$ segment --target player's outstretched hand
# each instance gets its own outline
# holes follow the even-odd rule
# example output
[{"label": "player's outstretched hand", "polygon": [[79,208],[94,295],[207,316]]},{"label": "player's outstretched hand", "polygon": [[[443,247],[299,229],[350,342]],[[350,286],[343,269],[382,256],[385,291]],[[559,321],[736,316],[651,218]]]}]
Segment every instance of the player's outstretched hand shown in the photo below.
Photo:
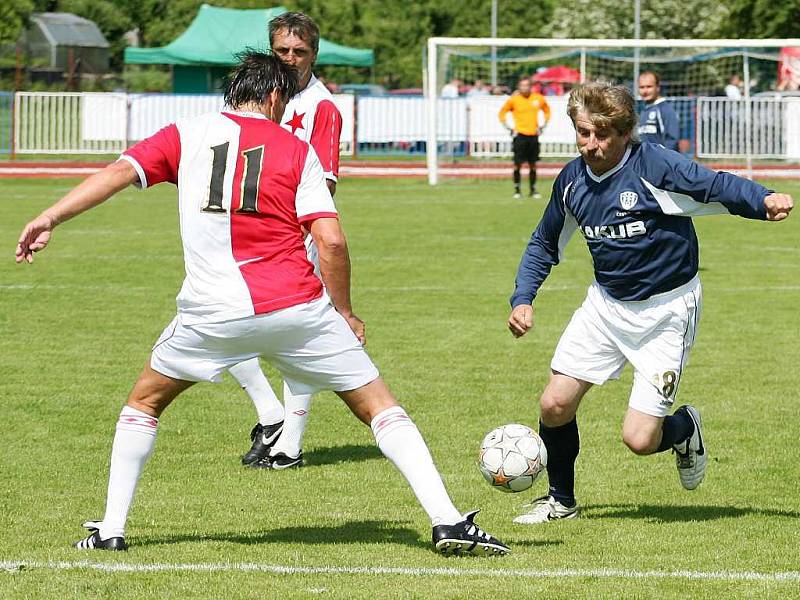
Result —
[{"label": "player's outstretched hand", "polygon": [[787,194],[773,193],[765,197],[764,202],[766,209],[767,220],[772,221],[780,221],[785,219],[789,216],[789,212],[793,209],[793,200],[791,196]]},{"label": "player's outstretched hand", "polygon": [[42,214],[26,225],[21,234],[18,243],[15,254],[15,259],[18,264],[26,260],[29,264],[33,262],[33,254],[45,248],[49,242],[51,237],[51,233],[55,225],[53,219],[46,215]]},{"label": "player's outstretched hand", "polygon": [[366,327],[365,322],[358,317],[354,314],[348,315],[350,316],[345,316],[346,321],[362,345],[366,345],[366,341],[365,330]]},{"label": "player's outstretched hand", "polygon": [[508,325],[509,329],[514,336],[518,338],[523,336],[529,330],[533,327],[533,308],[531,305],[523,304],[515,307],[512,311],[508,321]]}]

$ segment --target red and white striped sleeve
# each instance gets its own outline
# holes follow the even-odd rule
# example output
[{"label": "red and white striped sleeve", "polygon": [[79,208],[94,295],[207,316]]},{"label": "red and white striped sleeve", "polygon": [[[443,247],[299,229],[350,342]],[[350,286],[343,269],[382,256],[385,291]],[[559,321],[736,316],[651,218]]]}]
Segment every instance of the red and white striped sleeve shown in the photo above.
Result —
[{"label": "red and white striped sleeve", "polygon": [[308,146],[308,151],[305,157],[295,199],[297,221],[304,225],[318,218],[338,218],[338,214],[332,197],[325,182],[325,178],[322,167],[313,147]]},{"label": "red and white striped sleeve", "polygon": [[323,169],[324,177],[335,182],[338,180],[339,162],[339,145],[342,127],[342,118],[338,109],[332,100],[325,99],[318,103],[314,119],[314,124],[310,139],[310,143],[316,152]]},{"label": "red and white striped sleeve", "polygon": [[181,145],[179,131],[174,123],[163,128],[153,135],[141,141],[127,150],[120,156],[120,160],[125,160],[132,164],[140,178],[139,187],[143,189],[162,182],[178,183],[178,169],[181,153]]}]

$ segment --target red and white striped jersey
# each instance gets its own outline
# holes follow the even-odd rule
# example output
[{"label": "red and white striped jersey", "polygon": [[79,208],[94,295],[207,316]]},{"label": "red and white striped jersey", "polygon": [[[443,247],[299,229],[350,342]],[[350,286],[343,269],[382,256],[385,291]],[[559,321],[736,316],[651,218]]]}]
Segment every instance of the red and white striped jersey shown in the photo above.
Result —
[{"label": "red and white striped jersey", "polygon": [[221,112],[182,120],[165,128],[126,151],[121,158],[130,162],[137,171],[142,189],[166,181],[177,185],[186,276],[177,300],[178,310],[184,323],[218,322],[266,313],[314,300],[322,296],[322,285],[307,257],[301,226],[321,217],[337,218],[337,211],[326,185],[322,168],[314,150],[259,113]]},{"label": "red and white striped jersey", "polygon": [[339,144],[342,126],[341,114],[335,105],[331,94],[321,81],[312,75],[307,87],[292,97],[286,107],[281,125],[300,139],[307,142],[314,148],[322,165],[325,178],[335,182],[338,178],[339,162]]}]

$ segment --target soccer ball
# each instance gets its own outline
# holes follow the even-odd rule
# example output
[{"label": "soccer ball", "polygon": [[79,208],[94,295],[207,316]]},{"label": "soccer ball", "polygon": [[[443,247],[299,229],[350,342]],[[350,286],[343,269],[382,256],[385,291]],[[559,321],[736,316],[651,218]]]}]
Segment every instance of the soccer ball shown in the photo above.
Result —
[{"label": "soccer ball", "polygon": [[505,492],[519,492],[529,489],[547,464],[547,453],[545,445],[537,433],[528,427],[520,424],[509,424],[495,429],[485,436],[481,444],[479,459],[479,467],[483,476],[492,486]]}]

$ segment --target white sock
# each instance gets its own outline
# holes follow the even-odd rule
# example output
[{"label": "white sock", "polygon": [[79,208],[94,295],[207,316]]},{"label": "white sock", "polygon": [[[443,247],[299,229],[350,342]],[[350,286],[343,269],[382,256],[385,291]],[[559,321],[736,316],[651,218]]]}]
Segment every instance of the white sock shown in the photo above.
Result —
[{"label": "white sock", "polygon": [[135,493],[138,481],[146,462],[153,450],[155,443],[158,419],[126,405],[122,410],[117,425],[112,450],[105,516],[100,526],[100,537],[105,540],[111,537],[123,537],[128,513]]},{"label": "white sock", "polygon": [[235,365],[229,369],[230,373],[251,398],[257,412],[259,423],[266,426],[280,422],[284,417],[284,409],[261,370],[258,357],[256,357]]},{"label": "white sock", "polygon": [[455,507],[450,499],[424,440],[413,422],[401,406],[396,406],[385,410],[374,417],[371,423],[371,427],[378,445],[383,454],[393,462],[407,480],[421,505],[431,519],[433,525],[446,524],[451,525],[463,520],[463,517]]},{"label": "white sock", "polygon": [[277,442],[269,452],[273,456],[281,452],[290,457],[298,457],[301,451],[303,438],[311,404],[312,395],[293,395],[284,381],[283,396],[285,411],[283,430]]}]

